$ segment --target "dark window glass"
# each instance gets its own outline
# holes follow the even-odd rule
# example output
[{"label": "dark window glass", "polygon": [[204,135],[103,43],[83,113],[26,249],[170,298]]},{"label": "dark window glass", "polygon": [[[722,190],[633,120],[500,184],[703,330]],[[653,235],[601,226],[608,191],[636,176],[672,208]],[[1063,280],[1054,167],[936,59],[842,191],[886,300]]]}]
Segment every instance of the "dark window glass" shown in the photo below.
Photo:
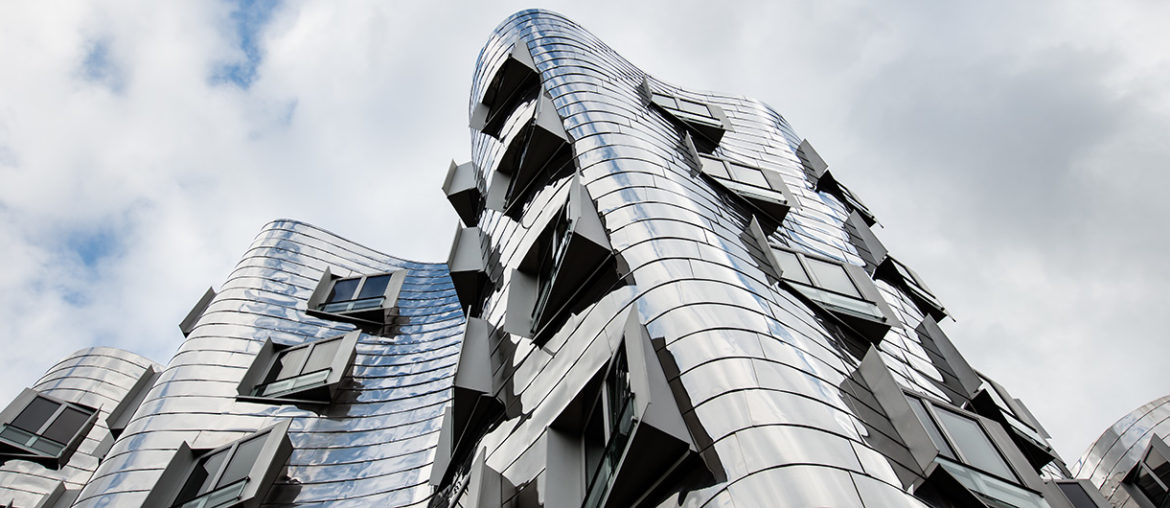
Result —
[{"label": "dark window glass", "polygon": [[263,447],[266,436],[258,436],[247,440],[239,444],[227,465],[222,476],[216,486],[217,488],[226,486],[248,477],[250,471]]},{"label": "dark window glass", "polygon": [[57,418],[45,431],[42,435],[46,438],[62,443],[68,443],[75,436],[92,414],[73,407],[65,407]]},{"label": "dark window glass", "polygon": [[386,274],[367,278],[357,298],[360,299],[380,297],[384,296],[389,282],[392,275]]},{"label": "dark window glass", "polygon": [[933,420],[929,415],[922,402],[916,398],[908,397],[907,399],[910,404],[911,408],[928,433],[930,438],[942,455],[948,458],[955,459],[955,456],[953,452]]},{"label": "dark window glass", "polygon": [[832,291],[858,298],[862,297],[842,266],[826,262],[811,258],[806,258],[806,262],[809,268],[820,283],[819,287]]},{"label": "dark window glass", "polygon": [[1072,504],[1076,508],[1098,508],[1096,503],[1092,499],[1084,490],[1080,484],[1076,482],[1059,482],[1057,485],[1065,496]]},{"label": "dark window glass", "polygon": [[342,279],[335,282],[328,298],[326,301],[331,303],[332,302],[347,301],[353,299],[354,294],[361,280],[360,278],[354,278],[350,279]]},{"label": "dark window glass", "polygon": [[1155,449],[1150,449],[1143,460],[1137,467],[1137,473],[1134,479],[1135,484],[1153,503],[1161,508],[1170,504],[1170,462]]},{"label": "dark window glass", "polygon": [[773,251],[782,271],[782,278],[809,285],[812,284],[800,263],[796,254],[786,251],[773,249]]},{"label": "dark window glass", "polygon": [[272,370],[268,382],[291,378],[300,374],[306,358],[308,354],[308,347],[297,347],[283,352],[277,357],[276,364]]},{"label": "dark window glass", "polygon": [[939,408],[936,412],[942,425],[954,440],[954,444],[962,455],[966,463],[982,470],[1010,480],[1016,480],[1014,475],[980,426],[975,421],[947,410]]},{"label": "dark window glass", "polygon": [[331,367],[333,359],[337,352],[341,342],[340,340],[329,340],[314,344],[310,355],[301,373],[307,374],[329,368]]},{"label": "dark window glass", "polygon": [[197,497],[206,492],[210,491],[216,475],[227,457],[230,449],[208,455],[201,459],[187,480],[177,499],[176,504],[184,503]]},{"label": "dark window glass", "polygon": [[13,421],[11,425],[18,428],[34,433],[37,433],[40,429],[51,417],[59,408],[60,404],[41,397],[35,397]]}]

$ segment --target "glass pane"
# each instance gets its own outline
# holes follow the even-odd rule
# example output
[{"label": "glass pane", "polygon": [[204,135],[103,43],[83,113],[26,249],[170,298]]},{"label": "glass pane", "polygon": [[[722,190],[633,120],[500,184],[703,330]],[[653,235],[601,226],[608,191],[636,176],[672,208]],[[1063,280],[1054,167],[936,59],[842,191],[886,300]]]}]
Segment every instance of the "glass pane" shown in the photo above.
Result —
[{"label": "glass pane", "polygon": [[1049,508],[1049,504],[1039,496],[1014,485],[957,464],[945,459],[940,459],[939,464],[966,488],[978,495],[991,506],[998,507],[1037,508]]},{"label": "glass pane", "polygon": [[36,440],[36,435],[21,429],[11,426],[4,426],[0,431],[0,439],[19,446],[28,446]]},{"label": "glass pane", "polygon": [[40,429],[57,410],[60,404],[41,397],[35,397],[13,421],[11,425],[36,434]]},{"label": "glass pane", "polygon": [[1097,505],[1089,495],[1078,482],[1060,482],[1056,484],[1060,489],[1064,495],[1072,504],[1076,508],[1098,508]]},{"label": "glass pane", "polygon": [[860,298],[860,294],[847,274],[844,267],[839,265],[810,258],[806,258],[806,264],[820,283],[819,287],[832,291]]},{"label": "glass pane", "polygon": [[308,347],[298,347],[286,350],[277,355],[274,365],[269,374],[266,382],[272,382],[280,380],[287,379],[297,376],[302,372],[302,367],[308,354]]},{"label": "glass pane", "polygon": [[812,284],[808,277],[795,254],[787,251],[773,249],[773,251],[782,271],[782,278],[810,285]]},{"label": "glass pane", "polygon": [[767,181],[762,172],[758,169],[731,163],[729,165],[733,174],[734,179],[740,182],[762,188],[766,189],[770,188]]},{"label": "glass pane", "polygon": [[239,444],[217,485],[217,488],[226,486],[240,480],[247,478],[261,451],[265,442],[265,438],[268,434],[263,435],[251,438]]},{"label": "glass pane", "polygon": [[679,108],[690,113],[708,117],[712,116],[708,107],[704,104],[684,99],[678,99]]},{"label": "glass pane", "polygon": [[354,301],[343,311],[354,311],[377,308],[383,305],[385,298],[381,296],[377,297]]},{"label": "glass pane", "polygon": [[955,445],[967,464],[993,474],[1012,480],[1016,478],[990,440],[975,421],[947,410],[939,408],[936,412],[942,425],[953,439]]},{"label": "glass pane", "polygon": [[66,407],[52,424],[41,434],[45,437],[61,443],[69,443],[92,414],[92,413],[72,407]]},{"label": "glass pane", "polygon": [[213,454],[206,456],[199,461],[191,474],[188,478],[176,500],[177,505],[191,500],[212,489],[212,481],[224,462],[229,450],[222,450]]},{"label": "glass pane", "polygon": [[702,171],[707,174],[713,176],[726,179],[730,179],[731,177],[721,160],[701,157]]},{"label": "glass pane", "polygon": [[340,345],[341,340],[329,340],[316,343],[313,347],[307,362],[301,372],[306,374],[329,368],[331,365]]},{"label": "glass pane", "polygon": [[52,456],[58,455],[64,448],[64,444],[47,439],[38,437],[31,441],[31,448],[39,452]]},{"label": "glass pane", "polygon": [[955,460],[955,455],[934,422],[929,416],[927,411],[922,402],[916,398],[910,397],[906,397],[913,411],[926,430],[935,446],[939,449],[941,455]]},{"label": "glass pane", "polygon": [[343,279],[336,281],[326,301],[328,303],[342,301],[352,300],[361,278],[352,278],[350,279]]},{"label": "glass pane", "polygon": [[363,285],[357,298],[360,299],[378,297],[384,296],[386,290],[392,275],[386,274],[367,278],[365,284]]}]

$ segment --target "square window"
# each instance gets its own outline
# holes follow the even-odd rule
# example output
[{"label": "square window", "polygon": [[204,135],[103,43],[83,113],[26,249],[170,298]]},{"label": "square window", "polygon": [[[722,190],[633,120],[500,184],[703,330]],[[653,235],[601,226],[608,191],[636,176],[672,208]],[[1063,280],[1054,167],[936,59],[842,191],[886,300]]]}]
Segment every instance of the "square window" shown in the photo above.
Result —
[{"label": "square window", "polygon": [[731,131],[730,124],[721,108],[713,104],[708,104],[693,100],[680,98],[661,92],[653,91],[648,80],[644,80],[640,87],[643,96],[672,122],[679,124],[696,137],[694,143],[701,153],[712,153],[718,145],[726,131]]},{"label": "square window", "polygon": [[0,459],[15,458],[33,461],[51,467],[59,467],[64,465],[96,421],[98,411],[89,407],[57,399],[30,389],[25,389],[17,397],[0,415]]},{"label": "square window", "polygon": [[298,404],[327,404],[331,402],[342,380],[350,372],[356,353],[356,345],[360,332],[355,331],[343,336],[318,340],[294,346],[278,345],[267,339],[253,363],[245,374],[238,388],[241,399],[248,400]]},{"label": "square window", "polygon": [[145,500],[143,506],[186,508],[254,507],[261,504],[276,477],[284,467],[293,447],[287,436],[290,420],[286,420],[228,444],[211,450],[192,450],[186,443],[182,444]]}]

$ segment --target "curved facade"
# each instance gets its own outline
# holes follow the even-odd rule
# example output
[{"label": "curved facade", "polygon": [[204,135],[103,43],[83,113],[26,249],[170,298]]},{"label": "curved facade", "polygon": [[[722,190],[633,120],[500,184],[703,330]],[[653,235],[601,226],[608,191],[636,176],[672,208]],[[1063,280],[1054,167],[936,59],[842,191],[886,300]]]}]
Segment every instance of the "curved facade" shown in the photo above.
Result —
[{"label": "curved facade", "polygon": [[[425,502],[431,490],[425,484],[458,348],[462,318],[444,265],[414,262],[393,258],[300,222],[280,220],[266,226],[193,326],[189,336],[153,386],[127,428],[79,496],[75,506],[141,506],[176,449],[185,442],[192,448],[216,448],[280,420],[292,421],[287,435],[293,447],[285,472],[275,482],[265,504],[274,506],[326,503],[337,506],[406,506]],[[266,339],[283,344],[295,344],[354,331],[353,325],[306,316],[306,303],[325,269],[359,274],[405,270],[407,275],[398,299],[399,311],[393,335],[360,334],[351,377],[328,406],[316,409],[238,400],[237,385]]]},{"label": "curved facade", "polygon": [[1088,479],[1116,506],[1145,506],[1132,499],[1133,493],[1123,486],[1128,476],[1148,450],[1152,439],[1156,438],[1170,442],[1170,396],[1165,396],[1139,407],[1119,420],[1103,433],[1070,468],[1076,477]]},{"label": "curved facade", "polygon": [[[648,76],[579,26],[557,14],[535,10],[516,13],[497,28],[478,58],[470,96],[471,162],[452,165],[442,187],[462,220],[447,263],[419,263],[391,257],[303,223],[281,219],[266,225],[224,285],[206,294],[179,327],[186,339],[165,368],[113,350],[90,349],[60,364],[0,415],[0,496],[17,496],[19,506],[256,506],[699,507],[804,506],[863,507],[1105,507],[1077,490],[1036,419],[1002,387],[970,367],[939,325],[948,312],[922,279],[888,251],[871,229],[877,218],[775,110],[749,98],[687,90]],[[70,408],[99,420],[77,449],[36,450]]]},{"label": "curved facade", "polygon": [[[997,476],[1020,488],[1011,504],[1019,506],[1065,506],[1038,474],[1063,476],[1062,466],[1043,436],[1043,429],[1000,387],[992,395],[990,384],[965,364],[936,323],[946,314],[918,277],[887,254],[869,228],[872,213],[834,177],[807,143],[770,107],[745,97],[684,90],[646,74],[571,21],[547,11],[522,11],[503,22],[479,56],[471,94],[472,163],[483,206],[451,198],[469,227],[462,234],[483,239],[483,287],[467,289],[472,320],[483,320],[499,357],[489,367],[496,374],[489,392],[504,409],[482,422],[481,438],[469,446],[466,428],[455,425],[450,472],[435,480],[441,497],[434,505],[923,506],[970,502],[985,494],[952,489],[937,463],[923,450],[904,398],[934,401],[936,419],[955,417],[979,424],[1005,463]],[[632,471],[640,458],[661,448],[636,449],[619,424],[590,446],[589,431],[565,422],[581,416],[580,401],[616,363],[625,368],[631,321],[643,326],[671,395],[648,402],[651,408],[673,406],[686,423],[686,432],[672,434],[700,460],[682,458],[666,474]],[[576,292],[552,318],[544,301],[554,300],[564,272],[593,270],[587,261],[563,262],[548,270],[534,266],[559,244],[548,241],[597,213],[605,237],[590,244],[610,248],[615,275],[598,267],[592,276],[573,279]],[[586,469],[597,468],[588,456],[578,459],[570,449],[605,444],[607,454],[615,452],[614,464],[586,472],[584,484],[565,497],[563,462],[587,461]],[[850,275],[869,316],[836,307],[828,278]],[[619,485],[630,477],[649,491],[644,497],[619,497]],[[594,208],[574,213],[573,195],[584,194]],[[568,163],[553,154],[561,141],[572,151]],[[1035,449],[1021,451],[1013,443],[1027,438]],[[564,243],[588,243],[571,230]],[[1001,410],[979,401],[1006,398]],[[973,412],[1020,425],[987,422]],[[528,176],[525,165],[537,165],[542,175]],[[461,168],[453,168],[447,182],[458,180]],[[609,409],[610,395],[595,395]],[[536,81],[522,78],[528,66]]]},{"label": "curved facade", "polygon": [[78,404],[98,410],[98,417],[66,464],[59,468],[48,468],[28,461],[10,460],[0,464],[0,503],[10,503],[14,506],[33,506],[50,496],[60,497],[59,489],[79,489],[88,482],[113,440],[107,421],[110,414],[128,394],[147,370],[160,368],[157,364],[134,353],[106,347],[94,347],[78,351],[54,365],[31,388],[59,400]]}]

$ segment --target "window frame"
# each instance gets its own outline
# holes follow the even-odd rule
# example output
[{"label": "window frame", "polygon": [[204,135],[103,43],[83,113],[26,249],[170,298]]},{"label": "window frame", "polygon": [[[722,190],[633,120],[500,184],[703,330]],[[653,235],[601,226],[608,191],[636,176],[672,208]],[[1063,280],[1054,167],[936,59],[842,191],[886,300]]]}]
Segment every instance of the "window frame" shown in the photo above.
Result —
[{"label": "window frame", "polygon": [[[228,449],[231,454],[242,443],[251,439],[263,439],[262,444],[244,480],[245,484],[235,499],[220,505],[243,508],[255,508],[263,502],[277,476],[285,467],[293,446],[287,435],[292,419],[286,419],[218,447],[209,449],[192,449],[185,440],[177,450],[144,501],[143,506],[153,506],[177,508],[178,498],[192,474],[205,458]],[[230,464],[233,457],[229,455],[216,473],[217,479]],[[190,502],[225,488],[226,486],[204,493],[186,502]]]},{"label": "window frame", "polygon": [[950,314],[917,273],[892,255],[886,255],[875,270],[875,276],[890,279],[898,283],[904,288],[920,311],[939,322]]},{"label": "window frame", "polygon": [[[1157,453],[1167,465],[1164,467],[1170,467],[1170,446],[1157,435],[1152,435],[1148,445],[1138,461],[1125,476],[1124,483],[1128,485],[1131,497],[1145,508],[1161,508],[1170,504],[1170,473],[1165,479],[1147,464],[1152,454]],[[1144,474],[1161,487],[1162,493],[1159,499],[1153,499],[1147,489],[1139,483],[1140,477]]]},{"label": "window frame", "polygon": [[[694,144],[692,137],[689,132],[685,135],[687,148],[698,162],[698,173],[715,184],[745,202],[753,209],[780,225],[791,210],[798,208],[798,202],[778,172],[756,167],[740,162],[699,152]],[[762,187],[757,184],[743,181],[736,177],[733,166],[742,167],[749,171],[758,171],[768,187]],[[716,165],[722,168],[722,172],[715,170]]]},{"label": "window frame", "polygon": [[[407,271],[402,269],[344,277],[333,274],[331,268],[327,267],[313,292],[306,303],[306,313],[311,316],[329,320],[345,322],[357,325],[371,331],[378,330],[390,324],[396,314],[397,300],[405,280]],[[383,300],[380,306],[338,312],[324,310],[324,305],[331,303],[327,301],[337,283],[347,280],[361,279],[354,291],[354,295],[359,295],[363,286],[368,279],[389,274],[390,278],[381,297]]]},{"label": "window frame", "polygon": [[542,92],[532,98],[533,105],[519,104],[513,116],[521,113],[520,108],[531,107],[531,115],[519,117],[515,125],[503,133],[505,149],[495,160],[495,164],[485,201],[487,207],[518,220],[522,206],[536,190],[575,170],[576,158],[573,152],[572,143],[559,112],[550,96]]},{"label": "window frame", "polygon": [[870,209],[847,187],[836,179],[829,169],[827,163],[812,146],[806,138],[800,144],[795,152],[804,167],[806,175],[812,182],[814,190],[831,194],[844,204],[852,212],[857,212],[868,226],[872,226],[877,223],[877,219]]},{"label": "window frame", "polygon": [[519,40],[501,62],[484,88],[482,97],[472,110],[470,127],[496,139],[500,139],[502,129],[507,117],[534,91],[538,94],[542,86],[541,73],[537,68],[530,51],[524,42]]},{"label": "window frame", "polygon": [[[763,230],[757,217],[753,217],[749,227],[749,234],[754,237],[764,254],[766,263],[776,278],[794,294],[810,303],[871,343],[879,343],[891,328],[898,325],[899,321],[863,268],[826,257],[772,244]],[[809,259],[838,266],[843,269],[849,280],[860,296],[850,295],[824,286],[815,272],[807,263]],[[794,255],[803,273],[808,279],[808,283],[784,275],[784,265],[777,252],[781,252]],[[867,304],[872,313],[865,313],[858,309],[852,309],[834,301],[844,299],[848,302]]]},{"label": "window frame", "polygon": [[[326,337],[294,345],[276,344],[268,337],[243,376],[237,389],[238,394],[237,399],[245,401],[314,406],[330,404],[334,399],[343,379],[351,374],[356,356],[356,347],[361,331],[355,330],[342,335]],[[308,348],[309,352],[301,364],[302,370],[307,365],[314,349],[321,344],[338,340],[338,346],[329,363],[330,372],[322,381],[273,395],[258,395],[256,391],[265,381],[277,366],[277,361],[283,356],[298,349]],[[289,379],[295,379],[312,373],[302,373]]]},{"label": "window frame", "polygon": [[[100,416],[100,410],[79,403],[68,401],[25,387],[17,396],[0,414],[0,432],[11,427],[22,433],[49,441],[62,447],[55,454],[33,448],[29,443],[31,439],[21,444],[9,438],[2,438],[0,449],[0,462],[10,459],[28,460],[52,468],[59,468],[65,465],[91,430]],[[34,433],[12,425],[16,418],[32,404],[38,397],[59,405],[48,418],[40,424],[38,430]],[[68,442],[62,443],[42,435],[57,421],[67,408],[87,413],[87,417],[73,433]]]},{"label": "window frame", "polygon": [[[640,86],[640,91],[648,105],[661,112],[673,123],[681,124],[687,132],[693,133],[700,137],[702,142],[694,145],[703,153],[712,153],[722,140],[725,133],[734,131],[728,118],[720,106],[708,102],[685,98],[668,93],[654,90],[647,77]],[[710,115],[703,115],[688,110],[680,106],[681,102],[686,102],[705,106]]]}]

